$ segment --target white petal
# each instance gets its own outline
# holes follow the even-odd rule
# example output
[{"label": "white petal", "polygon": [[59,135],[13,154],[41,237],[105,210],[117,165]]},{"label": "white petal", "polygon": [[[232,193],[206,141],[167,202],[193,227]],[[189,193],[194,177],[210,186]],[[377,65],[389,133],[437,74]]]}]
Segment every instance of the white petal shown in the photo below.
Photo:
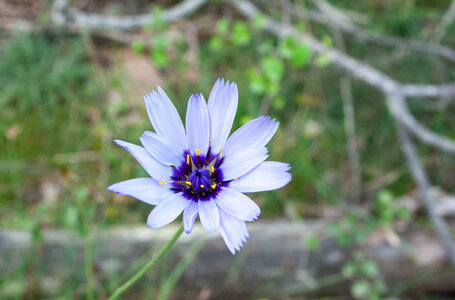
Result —
[{"label": "white petal", "polygon": [[284,186],[291,181],[292,177],[290,173],[287,172],[290,168],[289,164],[280,162],[270,161],[265,161],[250,172],[236,180],[230,182],[229,187],[241,192],[245,193],[267,191],[278,189]]},{"label": "white petal", "polygon": [[147,131],[141,136],[140,140],[144,147],[153,157],[159,161],[164,164],[169,165],[179,166],[181,161],[183,161],[183,152],[179,152],[179,150],[166,143],[167,141],[154,132]]},{"label": "white petal", "polygon": [[224,156],[229,156],[237,153],[242,152],[246,149],[254,147],[262,147],[266,145],[270,140],[273,136],[278,128],[280,122],[275,122],[275,120],[271,120],[270,117],[262,116],[247,123],[233,133],[226,142],[223,149]]},{"label": "white petal", "polygon": [[198,203],[193,201],[191,201],[191,202],[185,209],[183,215],[183,221],[184,229],[187,234],[191,233],[192,229],[193,229],[194,223],[198,215]]},{"label": "white petal", "polygon": [[246,226],[245,222],[227,214],[220,210],[220,217],[221,221],[220,232],[222,237],[231,253],[235,255],[235,250],[239,251],[243,244],[249,236]]},{"label": "white petal", "polygon": [[158,86],[158,93],[153,91],[144,97],[148,115],[153,127],[157,133],[159,135],[167,141],[169,145],[170,145],[182,153],[187,147],[185,132],[181,119],[175,107],[169,98],[162,89]]},{"label": "white petal", "polygon": [[186,117],[186,131],[187,135],[188,143],[191,153],[195,154],[197,149],[202,155],[206,154],[209,146],[210,132],[210,124],[209,115],[205,101],[202,95],[192,95],[189,100],[188,105]]},{"label": "white petal", "polygon": [[198,203],[198,207],[199,215],[201,222],[202,225],[205,230],[210,233],[215,232],[217,231],[220,225],[220,221],[219,210],[214,200],[203,201],[199,200]]},{"label": "white petal", "polygon": [[252,221],[258,218],[261,212],[259,206],[252,200],[247,196],[233,189],[224,187],[220,192],[215,200],[218,207],[226,213],[239,219],[246,221]]},{"label": "white petal", "polygon": [[172,173],[172,169],[168,166],[161,163],[155,159],[143,148],[134,144],[119,140],[114,140],[114,142],[128,151],[139,163],[151,177],[159,181],[164,180],[170,177]]},{"label": "white petal", "polygon": [[212,150],[216,153],[222,148],[228,137],[231,130],[237,109],[238,103],[238,91],[236,83],[229,84],[229,80],[225,83],[223,79],[218,79],[211,91],[207,104],[210,117],[211,127],[211,144]]},{"label": "white petal", "polygon": [[175,194],[167,199],[162,200],[152,211],[149,215],[147,222],[147,224],[151,229],[157,228],[161,228],[175,220],[190,203],[191,200],[185,198],[180,194]]},{"label": "white petal", "polygon": [[240,152],[234,153],[230,155],[226,155],[223,162],[220,167],[223,172],[223,180],[227,181],[230,180],[241,177],[256,167],[265,160],[267,159],[268,155],[267,156],[268,149],[265,147],[259,147],[255,148],[249,148]]},{"label": "white petal", "polygon": [[171,197],[174,193],[160,185],[155,179],[151,178],[137,178],[128,180],[111,185],[107,189],[116,193],[133,197],[138,199],[148,204],[152,205],[156,205],[162,200]]}]

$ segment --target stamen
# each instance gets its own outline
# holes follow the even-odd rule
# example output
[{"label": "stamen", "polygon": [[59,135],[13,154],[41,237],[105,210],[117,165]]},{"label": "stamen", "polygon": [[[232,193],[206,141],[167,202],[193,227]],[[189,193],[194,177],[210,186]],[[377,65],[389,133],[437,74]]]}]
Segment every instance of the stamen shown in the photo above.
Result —
[{"label": "stamen", "polygon": [[200,156],[200,153],[198,149],[194,150],[196,151],[196,155],[199,156]]},{"label": "stamen", "polygon": [[217,184],[212,184],[211,187],[213,189],[215,189],[216,185]]},{"label": "stamen", "polygon": [[190,163],[190,155],[188,154],[187,153],[186,160],[187,165],[191,164]]},{"label": "stamen", "polygon": [[202,184],[199,186],[202,188],[204,188],[204,185]]},{"label": "stamen", "polygon": [[193,184],[189,181],[185,181],[186,184],[190,186]]},{"label": "stamen", "polygon": [[211,172],[214,173],[215,171],[215,169],[213,165],[211,168]]}]

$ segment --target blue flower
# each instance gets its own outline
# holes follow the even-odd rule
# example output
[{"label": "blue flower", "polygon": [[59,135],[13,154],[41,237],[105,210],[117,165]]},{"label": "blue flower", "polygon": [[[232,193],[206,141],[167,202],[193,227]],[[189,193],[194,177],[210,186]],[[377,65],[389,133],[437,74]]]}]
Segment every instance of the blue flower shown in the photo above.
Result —
[{"label": "blue flower", "polygon": [[249,122],[229,136],[238,104],[238,89],[235,83],[218,79],[211,91],[207,105],[202,94],[190,96],[186,116],[186,132],[177,111],[171,101],[162,89],[158,87],[158,92],[154,91],[145,97],[146,108],[155,132],[145,131],[140,139],[143,147],[115,139],[117,144],[129,151],[142,166],[150,176],[146,178],[136,178],[111,185],[108,189],[119,194],[131,196],[151,205],[156,205],[148,217],[147,224],[150,228],[160,228],[172,222],[183,212],[183,223],[185,232],[189,235],[198,216],[203,227],[207,232],[215,232],[219,230],[228,248],[234,255],[240,248],[249,236],[245,222],[251,222],[257,219],[261,212],[259,206],[243,193],[266,191],[281,188],[291,180],[289,164],[273,161],[266,161],[268,150],[266,146],[277,130],[279,123],[265,116],[260,117]]}]

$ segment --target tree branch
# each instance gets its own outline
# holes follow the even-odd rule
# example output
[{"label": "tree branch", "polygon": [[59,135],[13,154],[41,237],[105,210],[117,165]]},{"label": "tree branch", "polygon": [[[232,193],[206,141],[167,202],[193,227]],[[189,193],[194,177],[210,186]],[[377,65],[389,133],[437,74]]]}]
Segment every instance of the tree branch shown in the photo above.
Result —
[{"label": "tree branch", "polygon": [[[341,52],[333,48],[329,48],[322,43],[311,36],[297,31],[294,27],[276,22],[266,16],[265,21],[265,29],[271,33],[280,37],[290,35],[304,43],[311,48],[315,53],[327,55],[332,63],[348,72],[349,75],[358,79],[387,94],[397,93],[404,96],[425,97],[432,97],[445,95],[452,96],[455,94],[455,85],[404,85],[396,81],[387,75],[373,68],[366,63],[360,62]],[[443,150],[450,152],[455,153],[455,141],[448,139],[433,132],[415,120],[415,119],[409,111],[405,103],[398,103],[391,112],[397,112],[403,120],[404,124],[417,136],[424,142]],[[254,5],[247,1],[231,0],[234,6],[247,18],[252,19],[260,15],[260,12]]]},{"label": "tree branch", "polygon": [[[318,5],[318,8],[323,12],[321,13],[314,11],[308,14],[308,17],[311,21],[331,27],[339,29],[346,33],[353,35],[359,39],[379,44],[385,46],[394,47],[409,48],[415,51],[440,56],[449,60],[455,62],[455,51],[451,48],[434,43],[423,42],[415,40],[411,40],[393,36],[384,35],[358,27],[352,22],[346,22],[345,20],[348,16],[345,14],[342,22],[339,18],[334,18],[327,9],[324,9],[325,6]],[[301,8],[294,4],[292,11],[296,14],[300,12]],[[332,6],[332,10],[337,10],[340,14],[339,10]],[[320,1],[314,1],[317,3]]]},{"label": "tree branch", "polygon": [[[396,124],[403,152],[404,153],[414,179],[422,193],[422,198],[430,219],[434,225],[438,234],[442,241],[446,250],[447,254],[453,265],[455,265],[455,246],[452,240],[450,232],[443,218],[438,215],[434,207],[434,199],[432,199],[430,192],[430,186],[424,169],[417,155],[417,152],[413,143],[406,129],[401,122],[401,120],[395,116]],[[391,94],[387,98],[387,103],[391,104],[399,102],[405,102],[401,95]]]},{"label": "tree branch", "polygon": [[[52,18],[55,23],[61,25],[75,25],[80,28],[101,29],[119,29],[126,30],[137,29],[156,22],[154,14],[146,14],[130,16],[112,16],[94,13],[85,13],[74,8],[68,7],[68,0],[57,0],[53,2],[52,14]],[[208,1],[209,0],[186,0],[162,12],[162,20],[166,22],[173,21],[181,18],[190,14]]]},{"label": "tree branch", "polygon": [[452,1],[451,4],[442,18],[441,21],[434,31],[434,35],[432,40],[437,43],[441,41],[445,34],[447,27],[448,27],[452,24],[454,19],[455,19],[455,1]]}]

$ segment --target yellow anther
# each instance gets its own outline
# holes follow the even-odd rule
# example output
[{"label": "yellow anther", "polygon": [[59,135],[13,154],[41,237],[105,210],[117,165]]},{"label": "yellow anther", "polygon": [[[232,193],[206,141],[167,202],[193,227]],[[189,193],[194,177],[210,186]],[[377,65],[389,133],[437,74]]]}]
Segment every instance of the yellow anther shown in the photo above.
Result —
[{"label": "yellow anther", "polygon": [[238,180],[240,178],[236,178],[233,180]]},{"label": "yellow anther", "polygon": [[214,173],[215,171],[215,169],[212,165],[211,170],[211,172]]},{"label": "yellow anther", "polygon": [[165,185],[166,184],[166,180],[162,180],[158,183],[161,185]]},{"label": "yellow anther", "polygon": [[190,186],[193,184],[189,181],[186,181],[185,183]]},{"label": "yellow anther", "polygon": [[202,184],[199,186],[202,188],[204,188],[204,185]]},{"label": "yellow anther", "polygon": [[188,166],[190,163],[190,158],[189,154],[187,154],[186,158],[186,162]]},{"label": "yellow anther", "polygon": [[212,184],[211,187],[213,189],[215,189],[216,185],[217,184]]},{"label": "yellow anther", "polygon": [[198,149],[195,150],[197,155],[198,157],[200,154],[199,150]]}]

